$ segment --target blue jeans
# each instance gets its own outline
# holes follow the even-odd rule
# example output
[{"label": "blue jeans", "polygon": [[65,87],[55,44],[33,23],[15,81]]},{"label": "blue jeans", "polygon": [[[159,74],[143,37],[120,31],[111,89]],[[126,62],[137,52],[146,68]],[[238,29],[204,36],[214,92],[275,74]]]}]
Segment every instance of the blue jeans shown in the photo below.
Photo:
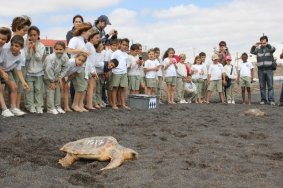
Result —
[{"label": "blue jeans", "polygon": [[[260,87],[261,101],[265,102],[269,101],[270,102],[275,102],[274,97],[273,79],[273,70],[258,70],[258,75]],[[268,88],[268,99],[267,101],[266,94],[266,84]]]}]

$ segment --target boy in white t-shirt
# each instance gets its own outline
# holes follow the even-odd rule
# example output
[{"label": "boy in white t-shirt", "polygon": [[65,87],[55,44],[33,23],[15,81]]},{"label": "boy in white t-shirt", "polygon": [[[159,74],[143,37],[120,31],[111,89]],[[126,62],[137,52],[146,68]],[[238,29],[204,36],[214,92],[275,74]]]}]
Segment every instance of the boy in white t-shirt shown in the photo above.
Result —
[{"label": "boy in white t-shirt", "polygon": [[127,64],[128,72],[128,78],[130,94],[137,94],[139,93],[141,77],[141,72],[143,68],[142,66],[143,62],[140,58],[139,60],[139,46],[136,44],[132,44],[130,48],[131,51],[129,57]]},{"label": "boy in white t-shirt", "polygon": [[148,51],[148,55],[149,59],[145,61],[144,68],[145,76],[146,80],[147,94],[150,95],[154,95],[154,92],[157,86],[157,71],[159,70],[160,66],[159,62],[158,61],[155,57],[155,53],[153,49],[151,49]]},{"label": "boy in white t-shirt", "polygon": [[23,37],[19,35],[15,35],[11,40],[11,44],[10,48],[4,48],[1,50],[0,65],[3,69],[3,70],[6,74],[2,77],[7,77],[6,73],[7,75],[8,73],[9,78],[4,80],[5,84],[6,83],[10,90],[10,105],[11,109],[10,110],[14,115],[19,116],[24,115],[25,113],[16,107],[17,96],[18,92],[17,94],[18,87],[16,83],[16,76],[17,76],[25,90],[29,90],[29,86],[26,82],[24,78],[21,70],[23,61],[23,57],[21,54],[21,50],[24,46],[24,41]]},{"label": "boy in white t-shirt", "polygon": [[111,83],[112,89],[112,107],[114,110],[118,110],[117,101],[117,93],[119,97],[121,102],[122,108],[127,110],[131,109],[126,105],[126,87],[128,86],[127,71],[127,63],[129,56],[127,53],[129,46],[129,40],[125,38],[121,40],[121,46],[119,50],[117,50],[112,54],[111,59],[116,59],[119,61],[119,65],[115,68],[112,71]]},{"label": "boy in white t-shirt", "polygon": [[226,84],[225,75],[224,69],[222,64],[218,62],[218,58],[219,59],[217,54],[214,54],[212,57],[213,64],[210,65],[208,72],[208,88],[207,99],[207,103],[211,102],[210,101],[211,95],[214,89],[215,90],[219,93],[219,94],[221,102],[224,103],[224,96],[222,90],[223,89],[222,80],[223,78],[223,83]]},{"label": "boy in white t-shirt", "polygon": [[241,57],[243,62],[243,63],[240,64],[238,68],[238,72],[237,83],[240,84],[240,85],[242,89],[242,103],[245,104],[245,88],[246,88],[248,95],[248,104],[251,105],[251,84],[253,80],[253,69],[254,67],[252,63],[247,61],[248,59],[248,55],[245,53],[243,53]]}]

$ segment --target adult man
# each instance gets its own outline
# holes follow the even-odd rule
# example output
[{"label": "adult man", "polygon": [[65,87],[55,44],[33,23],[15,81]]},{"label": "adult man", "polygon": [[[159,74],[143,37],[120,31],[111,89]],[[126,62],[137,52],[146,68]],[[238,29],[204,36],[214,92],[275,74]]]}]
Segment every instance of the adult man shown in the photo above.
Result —
[{"label": "adult man", "polygon": [[[272,63],[274,60],[273,53],[274,53],[276,49],[268,43],[268,38],[267,36],[263,36],[261,37],[260,38],[260,42],[259,42],[252,46],[250,53],[256,55],[257,57],[258,76],[260,87],[261,100],[260,104],[266,104],[268,101],[271,105],[275,105],[274,93],[273,82],[273,74]],[[267,101],[266,94],[266,84],[268,88],[268,99]]]},{"label": "adult man", "polygon": [[[280,100],[279,106],[283,106],[283,84],[282,82],[282,87],[281,91]],[[280,56],[280,59],[283,59],[283,51]]]},{"label": "adult man", "polygon": [[94,25],[94,29],[95,28],[99,31],[102,43],[105,44],[106,44],[110,41],[109,40],[113,39],[117,39],[117,31],[113,29],[107,34],[106,33],[104,29],[105,29],[107,25],[111,25],[111,24],[107,16],[106,15],[102,15],[98,17],[96,21],[95,19]]}]

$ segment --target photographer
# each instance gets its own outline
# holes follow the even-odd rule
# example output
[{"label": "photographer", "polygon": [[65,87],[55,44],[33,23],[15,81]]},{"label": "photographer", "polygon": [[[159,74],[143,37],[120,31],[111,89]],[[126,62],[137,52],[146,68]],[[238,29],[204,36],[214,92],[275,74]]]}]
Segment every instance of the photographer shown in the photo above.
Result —
[{"label": "photographer", "polygon": [[[261,100],[260,104],[266,104],[268,101],[271,105],[275,105],[274,95],[273,80],[273,63],[274,59],[273,54],[274,53],[276,49],[268,43],[268,38],[267,36],[263,36],[261,37],[260,38],[260,42],[258,42],[254,45],[252,47],[250,53],[256,55],[257,57],[258,76],[260,87]],[[268,88],[268,100],[267,102],[266,93],[266,84]]]},{"label": "photographer", "polygon": [[225,41],[220,41],[219,44],[219,51],[215,53],[218,54],[219,60],[218,58],[218,62],[222,64],[223,66],[226,65],[226,58],[227,56],[231,56],[229,50]]},{"label": "photographer", "polygon": [[107,35],[106,33],[104,29],[105,29],[107,25],[111,25],[111,24],[107,16],[106,15],[103,15],[99,16],[97,20],[95,20],[94,24],[94,28],[98,30],[100,34],[101,40],[103,44],[108,44],[110,40],[117,39],[117,34],[118,34],[116,30],[112,29]]}]

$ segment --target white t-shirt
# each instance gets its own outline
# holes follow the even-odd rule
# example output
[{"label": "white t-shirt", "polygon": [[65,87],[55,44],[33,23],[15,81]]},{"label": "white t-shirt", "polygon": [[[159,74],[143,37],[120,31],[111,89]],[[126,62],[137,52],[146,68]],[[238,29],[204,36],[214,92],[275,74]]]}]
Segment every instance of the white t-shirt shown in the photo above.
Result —
[{"label": "white t-shirt", "polygon": [[105,51],[103,50],[102,52],[98,53],[96,51],[95,58],[95,65],[96,71],[99,75],[100,74],[104,73],[104,68],[105,62],[104,64],[105,56]]},{"label": "white t-shirt", "polygon": [[227,76],[231,79],[236,79],[237,77],[237,71],[235,66],[231,64],[230,65],[226,64],[224,67],[224,69],[226,76]]},{"label": "white t-shirt", "polygon": [[105,61],[109,61],[108,62],[111,60],[111,56],[113,52],[111,49],[109,49],[105,51]]},{"label": "white t-shirt", "polygon": [[94,47],[92,43],[88,42],[86,45],[87,51],[91,52],[90,53],[90,55],[89,55],[85,64],[85,78],[88,79],[90,74],[96,72],[95,63],[95,56],[96,52]]},{"label": "white t-shirt", "polygon": [[128,71],[128,75],[131,76],[140,76],[141,74],[141,70],[142,72],[143,67],[137,64],[138,59],[139,61],[139,57],[138,55],[136,56],[129,55],[128,62],[127,61],[127,66],[129,67]]},{"label": "white t-shirt", "polygon": [[180,77],[186,77],[187,75],[187,68],[185,63],[179,63],[181,62],[177,63],[177,68],[178,66],[177,71],[177,76]]},{"label": "white t-shirt", "polygon": [[122,52],[121,50],[117,50],[111,55],[111,59],[117,59],[119,63],[119,64],[116,68],[112,69],[112,72],[115,74],[126,74],[127,72],[127,63],[129,56],[126,52]]},{"label": "white t-shirt", "polygon": [[23,55],[21,54],[17,55],[19,56],[14,56],[11,51],[10,48],[3,48],[0,55],[0,66],[2,66],[3,70],[7,72],[15,69],[17,70],[21,70],[22,65],[24,61],[23,59]]},{"label": "white t-shirt", "polygon": [[[149,59],[145,61],[144,67],[145,69],[148,68],[156,68],[159,64],[158,60],[149,60]],[[149,72],[145,72],[145,78],[156,78],[157,76],[157,71],[147,71]]]},{"label": "white t-shirt", "polygon": [[238,68],[238,69],[240,73],[240,77],[251,77],[251,69],[255,68],[254,67],[252,63],[250,62],[245,62],[244,64],[244,62],[240,64]]},{"label": "white t-shirt", "polygon": [[[177,74],[176,69],[174,64],[171,64],[165,71],[165,77],[172,77],[177,76]],[[169,58],[165,58],[163,62],[164,66],[168,66],[170,64],[170,60]]]},{"label": "white t-shirt", "polygon": [[203,75],[205,70],[204,71],[205,67],[201,64],[194,64],[191,66],[192,78],[193,79],[203,79]]},{"label": "white t-shirt", "polygon": [[214,64],[211,64],[209,68],[208,73],[209,74],[211,75],[210,80],[222,80],[222,73],[224,73],[224,69],[222,64],[218,63],[216,64],[212,63]]},{"label": "white t-shirt", "polygon": [[73,74],[74,73],[79,73],[85,68],[81,66],[76,66],[75,59],[69,59],[69,68],[65,75],[65,77],[67,77]]},{"label": "white t-shirt", "polygon": [[[87,46],[86,48],[86,44],[83,37],[81,36],[76,36],[72,38],[71,39],[68,45],[68,48],[75,49],[83,49],[87,51],[88,51]],[[71,54],[71,58],[74,58],[78,55],[76,54]]]}]

